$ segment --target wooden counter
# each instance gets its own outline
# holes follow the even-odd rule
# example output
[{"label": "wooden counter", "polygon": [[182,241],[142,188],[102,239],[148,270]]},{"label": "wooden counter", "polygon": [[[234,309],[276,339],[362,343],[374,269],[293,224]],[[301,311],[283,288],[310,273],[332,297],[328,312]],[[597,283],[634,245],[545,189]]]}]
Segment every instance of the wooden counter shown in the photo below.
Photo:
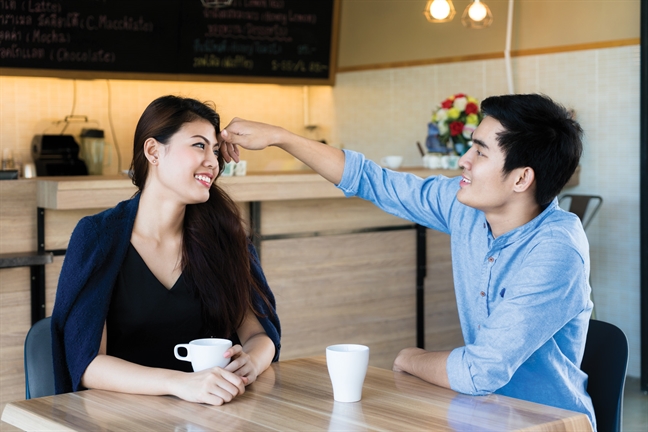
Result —
[{"label": "wooden counter", "polygon": [[[220,177],[217,183],[237,202],[292,200],[324,198],[342,198],[344,194],[332,184],[316,173],[305,171],[297,171],[288,173],[251,173],[245,176]],[[60,210],[99,208],[108,208],[114,206],[117,202],[130,198],[137,190],[130,179],[125,176],[80,176],[76,177],[52,177],[38,179],[37,203],[38,207]],[[401,170],[423,177],[440,174],[452,177],[460,174],[460,170],[429,170],[418,168]]]}]

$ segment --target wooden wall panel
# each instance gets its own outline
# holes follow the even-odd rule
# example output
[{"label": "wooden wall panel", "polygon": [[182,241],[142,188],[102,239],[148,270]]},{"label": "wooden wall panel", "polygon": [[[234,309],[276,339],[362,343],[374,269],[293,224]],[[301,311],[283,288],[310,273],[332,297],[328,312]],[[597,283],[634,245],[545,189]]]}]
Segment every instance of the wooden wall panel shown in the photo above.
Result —
[{"label": "wooden wall panel", "polygon": [[427,230],[427,276],[425,280],[425,348],[429,350],[447,350],[464,345],[458,315],[453,280],[450,250],[450,237],[437,231]]},{"label": "wooden wall panel", "polygon": [[262,262],[270,285],[277,298],[279,316],[282,323],[282,359],[324,354],[326,346],[338,343],[356,343],[368,345],[371,349],[370,365],[390,368],[399,349],[415,344],[415,230],[268,241],[262,242]]},{"label": "wooden wall panel", "polygon": [[29,282],[30,278],[30,272],[29,267],[23,268],[12,268],[0,269],[0,409],[3,409],[6,402],[24,399],[25,395],[23,361],[23,349],[25,336],[31,325],[30,298]]},{"label": "wooden wall panel", "polygon": [[369,202],[358,198],[330,198],[332,199],[281,201],[270,201],[262,203],[262,219],[261,234],[266,235],[322,231],[349,230],[369,227],[398,226],[412,223],[391,215],[379,209]]},{"label": "wooden wall panel", "polygon": [[0,253],[21,252],[35,251],[37,247],[36,242],[36,181],[30,180],[15,180],[13,181],[0,181]]}]

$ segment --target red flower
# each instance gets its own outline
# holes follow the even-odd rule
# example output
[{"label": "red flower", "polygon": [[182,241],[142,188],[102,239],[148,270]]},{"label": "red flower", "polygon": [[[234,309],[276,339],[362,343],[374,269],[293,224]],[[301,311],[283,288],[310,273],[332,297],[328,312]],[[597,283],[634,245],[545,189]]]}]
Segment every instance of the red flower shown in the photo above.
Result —
[{"label": "red flower", "polygon": [[462,133],[464,127],[464,123],[460,121],[454,121],[449,124],[450,134],[452,136],[456,136]]},{"label": "red flower", "polygon": [[469,115],[470,114],[476,114],[479,112],[479,108],[476,103],[470,102],[466,105],[465,109],[465,113]]},{"label": "red flower", "polygon": [[462,93],[459,93],[455,95],[455,98],[459,98],[467,96],[466,95]]},{"label": "red flower", "polygon": [[448,109],[452,107],[453,105],[453,101],[449,99],[446,99],[441,103],[441,107],[445,109]]}]

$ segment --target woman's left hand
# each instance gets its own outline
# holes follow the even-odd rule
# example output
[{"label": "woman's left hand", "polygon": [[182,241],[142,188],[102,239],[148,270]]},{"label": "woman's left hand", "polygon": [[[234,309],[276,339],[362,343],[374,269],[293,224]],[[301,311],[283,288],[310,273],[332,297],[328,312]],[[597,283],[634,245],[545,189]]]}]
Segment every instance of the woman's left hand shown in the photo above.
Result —
[{"label": "woman's left hand", "polygon": [[224,369],[234,373],[242,378],[246,386],[250,384],[256,380],[258,373],[251,357],[243,351],[241,345],[234,345],[225,352],[224,356],[232,358],[230,362]]}]

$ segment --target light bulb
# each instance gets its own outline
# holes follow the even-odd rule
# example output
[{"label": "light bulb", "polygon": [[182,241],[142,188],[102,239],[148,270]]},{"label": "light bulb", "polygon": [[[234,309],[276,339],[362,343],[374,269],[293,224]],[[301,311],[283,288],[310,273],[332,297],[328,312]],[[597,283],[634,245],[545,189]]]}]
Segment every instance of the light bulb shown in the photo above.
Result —
[{"label": "light bulb", "polygon": [[430,6],[430,12],[431,16],[435,19],[440,20],[444,19],[448,17],[450,13],[450,6],[446,0],[433,0]]},{"label": "light bulb", "polygon": [[487,13],[486,9],[483,4],[479,1],[475,1],[469,8],[468,14],[471,19],[475,21],[482,21],[486,17]]},{"label": "light bulb", "polygon": [[429,22],[438,23],[442,23],[451,21],[454,17],[456,13],[452,0],[428,0],[423,13]]},{"label": "light bulb", "polygon": [[479,0],[474,0],[465,7],[462,17],[462,24],[466,27],[474,29],[482,29],[491,25],[493,20],[492,13],[487,5]]}]

